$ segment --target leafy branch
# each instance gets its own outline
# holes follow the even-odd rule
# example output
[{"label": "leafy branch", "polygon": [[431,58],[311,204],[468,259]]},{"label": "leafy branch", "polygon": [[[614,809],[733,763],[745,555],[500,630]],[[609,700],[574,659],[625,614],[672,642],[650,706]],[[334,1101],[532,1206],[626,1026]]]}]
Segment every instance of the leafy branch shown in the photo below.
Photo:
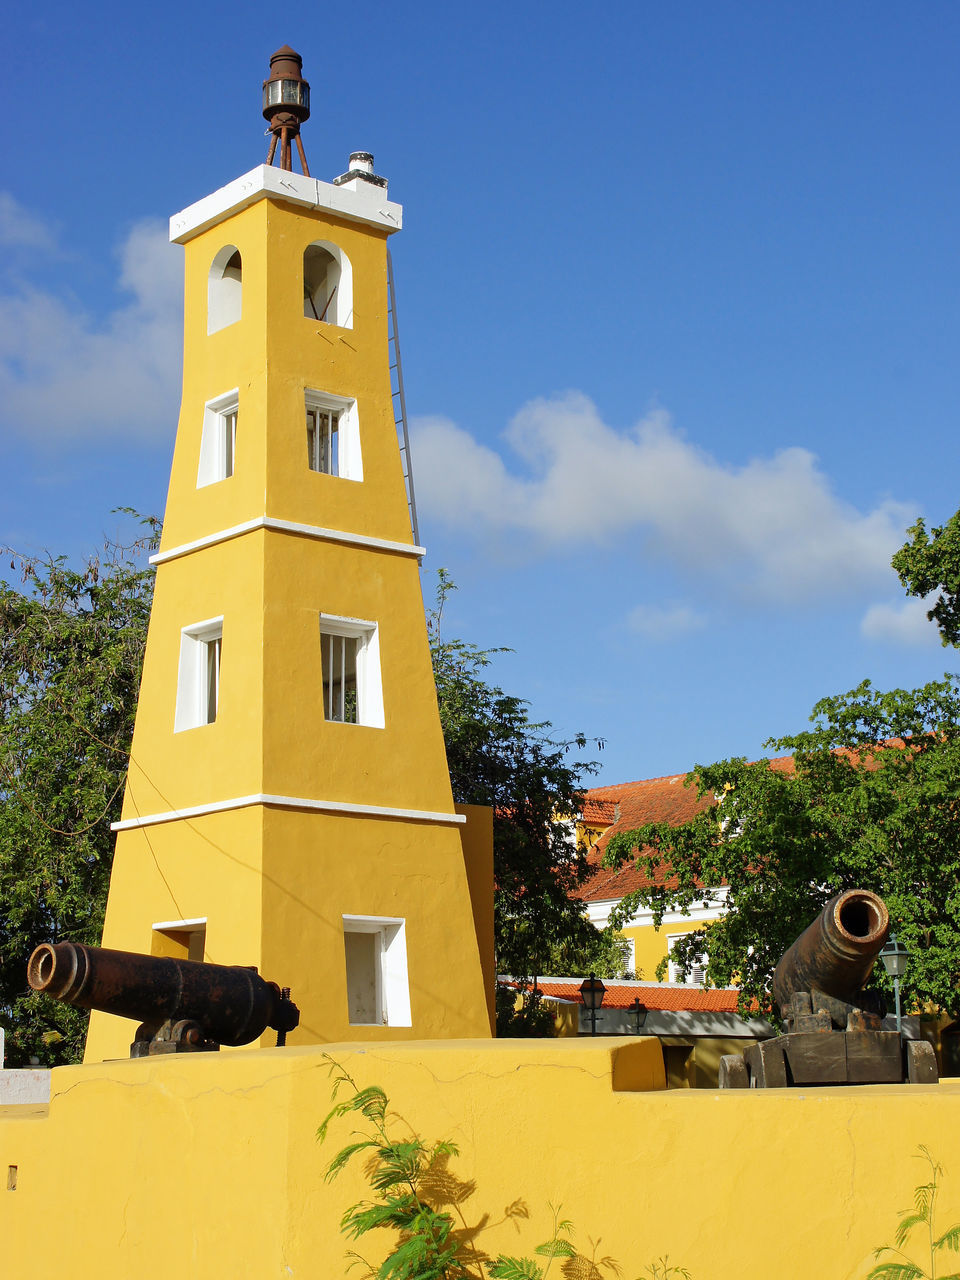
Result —
[{"label": "leafy branch", "polygon": [[[499,1253],[493,1258],[474,1245],[478,1229],[469,1227],[460,1204],[475,1188],[453,1177],[447,1166],[451,1157],[459,1155],[459,1147],[449,1139],[427,1144],[403,1119],[390,1112],[387,1094],[377,1085],[361,1087],[340,1062],[325,1053],[332,1082],[332,1107],[316,1131],[319,1142],[327,1141],[333,1123],[352,1117],[362,1123],[327,1164],[324,1181],[331,1182],[358,1157],[366,1159],[364,1171],[372,1194],[349,1206],[341,1216],[340,1230],[352,1241],[384,1229],[394,1232],[393,1244],[377,1267],[355,1252],[348,1252],[351,1267],[360,1267],[367,1280],[547,1280],[556,1262],[565,1280],[603,1280],[604,1272],[618,1277],[622,1270],[612,1257],[597,1257],[599,1240],[589,1256],[579,1251],[572,1241],[573,1223],[562,1215],[561,1206],[550,1205],[553,1221],[549,1238],[534,1248],[532,1257]],[[692,1280],[688,1272],[662,1258],[644,1269],[651,1280]],[[520,1200],[507,1209],[507,1217],[527,1216]],[[399,1125],[408,1131],[400,1135],[395,1130]]]},{"label": "leafy branch", "polygon": [[[940,1274],[937,1269],[937,1255],[945,1251],[960,1253],[960,1222],[938,1235],[936,1227],[936,1206],[944,1169],[931,1155],[926,1146],[920,1145],[918,1159],[925,1160],[930,1168],[930,1180],[918,1184],[914,1192],[914,1207],[900,1212],[893,1245],[881,1246],[873,1254],[878,1260],[889,1254],[886,1261],[879,1262],[869,1272],[867,1280],[960,1280],[960,1271],[955,1270],[947,1274]],[[917,1264],[903,1250],[912,1233],[919,1228],[924,1229],[926,1251],[929,1256],[929,1270]]]}]

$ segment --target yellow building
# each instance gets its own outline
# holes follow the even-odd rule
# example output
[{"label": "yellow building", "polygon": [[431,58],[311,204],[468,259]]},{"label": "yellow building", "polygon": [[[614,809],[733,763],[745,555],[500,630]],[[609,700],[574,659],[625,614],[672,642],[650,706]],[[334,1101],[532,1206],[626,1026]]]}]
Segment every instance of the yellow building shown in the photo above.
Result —
[{"label": "yellow building", "polygon": [[[708,802],[697,800],[696,788],[685,786],[685,773],[589,789],[585,793],[583,811],[577,826],[577,840],[587,851],[596,868],[577,895],[584,901],[587,916],[599,929],[607,926],[614,910],[629,893],[669,881],[668,869],[651,881],[644,871],[630,863],[616,869],[602,867],[601,861],[609,840],[617,831],[628,831],[652,822],[667,822],[676,827],[688,821]],[[719,917],[726,892],[724,886],[705,886],[703,900],[685,915],[678,911],[666,911],[661,928],[654,926],[652,910],[640,906],[620,929],[630,946],[626,969],[652,981],[661,962],[667,962],[666,976],[670,982],[679,981],[679,971],[668,955],[673,942],[682,934],[698,929]],[[686,982],[702,986],[705,976],[703,966],[695,966],[687,975]]]},{"label": "yellow building", "polygon": [[[348,172],[332,183],[263,164],[171,218],[171,239],[186,248],[183,391],[132,751],[106,916],[103,946],[258,967],[264,976],[290,988],[303,1016],[292,1043],[490,1035],[492,992],[492,850],[489,814],[474,810],[470,825],[453,804],[431,668],[418,567],[395,423],[388,355],[388,238],[400,229],[402,214],[366,153],[355,153]],[[94,1013],[87,1045],[87,1062],[126,1054],[133,1028],[125,1019]]]}]

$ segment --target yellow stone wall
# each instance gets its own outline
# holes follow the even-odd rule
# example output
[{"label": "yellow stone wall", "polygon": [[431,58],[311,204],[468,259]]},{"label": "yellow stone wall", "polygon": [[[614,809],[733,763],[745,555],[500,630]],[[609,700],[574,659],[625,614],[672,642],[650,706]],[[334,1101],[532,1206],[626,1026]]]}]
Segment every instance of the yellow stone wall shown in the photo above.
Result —
[{"label": "yellow stone wall", "polygon": [[[946,1167],[939,1209],[941,1230],[960,1219],[960,1082],[921,1087],[885,1086],[772,1091],[665,1090],[660,1050],[655,1039],[539,1042],[491,1041],[333,1046],[330,1051],[363,1085],[381,1084],[395,1110],[426,1139],[450,1138],[462,1148],[448,1170],[464,1186],[460,1208],[468,1228],[482,1224],[476,1243],[487,1251],[529,1252],[549,1234],[552,1203],[573,1220],[582,1249],[591,1238],[633,1278],[664,1253],[698,1280],[735,1280],[769,1275],[777,1280],[864,1280],[876,1246],[889,1242],[927,1168],[912,1158],[923,1142]],[[340,1215],[366,1191],[358,1170],[325,1184],[324,1164],[356,1127],[352,1118],[335,1129],[328,1149],[318,1148],[314,1131],[330,1105],[329,1064],[317,1047],[102,1064],[56,1070],[50,1108],[0,1108],[0,1173],[15,1178],[16,1190],[0,1190],[3,1275],[84,1280],[167,1280],[171,1272],[195,1278],[346,1277],[348,1243],[338,1229]],[[383,1243],[373,1236],[359,1250],[379,1262]]]}]

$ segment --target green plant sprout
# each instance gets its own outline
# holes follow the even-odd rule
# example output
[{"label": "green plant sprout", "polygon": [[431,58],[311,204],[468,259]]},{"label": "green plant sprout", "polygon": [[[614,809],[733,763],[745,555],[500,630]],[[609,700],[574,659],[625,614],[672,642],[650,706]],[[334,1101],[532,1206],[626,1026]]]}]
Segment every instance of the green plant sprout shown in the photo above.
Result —
[{"label": "green plant sprout", "polygon": [[[900,1212],[894,1245],[882,1246],[874,1250],[874,1257],[879,1259],[886,1255],[896,1255],[872,1267],[866,1280],[960,1280],[960,1271],[955,1270],[946,1275],[937,1271],[937,1255],[945,1250],[960,1254],[960,1223],[955,1224],[937,1237],[935,1224],[936,1204],[944,1169],[931,1155],[927,1148],[922,1145],[918,1148],[921,1154],[913,1158],[925,1160],[930,1168],[930,1180],[916,1186],[914,1194],[914,1207]],[[902,1249],[912,1232],[921,1227],[926,1228],[927,1244],[929,1252],[929,1271],[911,1260]]]},{"label": "green plant sprout", "polygon": [[653,1280],[671,1280],[674,1276],[681,1280],[691,1280],[690,1272],[685,1268],[669,1264],[669,1257],[665,1255],[645,1268],[645,1272]]},{"label": "green plant sprout", "polygon": [[[561,1206],[550,1206],[554,1221],[549,1239],[535,1247],[533,1256],[487,1255],[473,1243],[478,1229],[469,1227],[460,1205],[476,1189],[474,1184],[457,1179],[448,1169],[450,1158],[460,1153],[456,1144],[448,1140],[426,1144],[401,1118],[390,1112],[387,1094],[378,1086],[361,1087],[332,1055],[324,1054],[333,1082],[332,1107],[317,1131],[318,1141],[326,1142],[332,1121],[354,1115],[367,1122],[334,1156],[325,1170],[325,1181],[330,1182],[357,1156],[366,1156],[365,1171],[372,1195],[348,1207],[341,1217],[341,1230],[351,1241],[383,1228],[397,1233],[393,1247],[377,1268],[356,1252],[348,1252],[349,1268],[360,1267],[366,1280],[547,1280],[558,1259],[563,1280],[602,1280],[605,1272],[618,1277],[622,1270],[611,1257],[597,1258],[598,1240],[590,1256],[581,1253],[572,1242],[573,1223],[562,1216]],[[666,1256],[645,1269],[652,1280],[691,1280],[686,1269],[668,1265]],[[516,1201],[506,1210],[506,1217],[528,1217],[523,1201]],[[409,1130],[409,1136],[398,1137],[388,1125],[392,1118]],[[453,1213],[438,1207],[449,1204]]]}]

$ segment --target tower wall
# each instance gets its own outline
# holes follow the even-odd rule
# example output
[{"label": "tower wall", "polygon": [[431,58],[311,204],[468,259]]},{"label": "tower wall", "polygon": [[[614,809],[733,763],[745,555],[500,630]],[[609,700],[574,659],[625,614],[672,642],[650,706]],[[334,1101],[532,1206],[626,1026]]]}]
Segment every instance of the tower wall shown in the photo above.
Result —
[{"label": "tower wall", "polygon": [[[264,976],[290,988],[303,1017],[290,1042],[489,1035],[493,977],[489,822],[464,839],[464,817],[454,809],[436,700],[420,584],[393,413],[388,350],[387,238],[401,216],[380,188],[351,191],[261,168],[173,219],[174,237],[185,242],[184,384],[135,732],[104,931],[104,945],[259,966]],[[93,1014],[86,1060],[126,1053],[133,1029],[126,1020]],[[323,264],[322,296],[305,298],[305,250]],[[322,462],[306,418],[330,412]]]}]

